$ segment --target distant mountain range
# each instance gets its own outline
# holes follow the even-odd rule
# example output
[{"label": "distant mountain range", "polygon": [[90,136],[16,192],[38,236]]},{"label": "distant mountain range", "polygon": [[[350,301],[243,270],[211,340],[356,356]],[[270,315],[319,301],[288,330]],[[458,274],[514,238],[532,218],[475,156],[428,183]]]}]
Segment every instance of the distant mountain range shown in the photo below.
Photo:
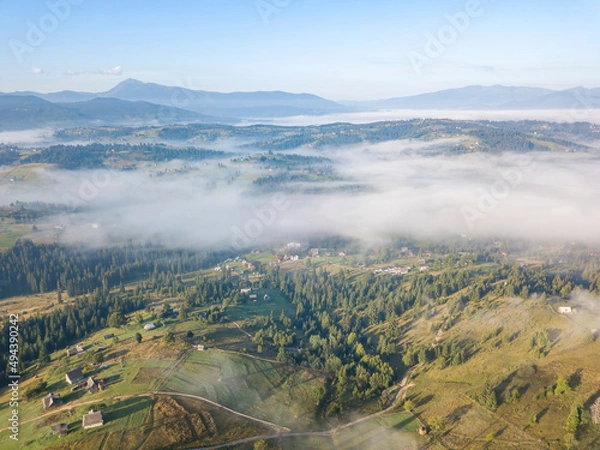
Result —
[{"label": "distant mountain range", "polygon": [[576,88],[559,91],[539,88],[523,87],[511,87],[496,85],[492,86],[469,86],[462,88],[451,89],[411,96],[372,101],[356,102],[343,102],[346,106],[363,110],[399,109],[484,110],[496,109],[505,110],[560,109],[569,109],[600,108],[600,89],[594,89]]},{"label": "distant mountain range", "polygon": [[47,94],[27,91],[0,94],[0,131],[47,127],[63,128],[76,126],[107,125],[123,125],[134,126],[185,123],[235,123],[242,119],[263,119],[299,115],[317,115],[390,109],[448,109],[452,110],[529,109],[572,109],[600,108],[600,89],[577,88],[560,91],[539,88],[495,86],[471,86],[411,96],[371,101],[337,103],[311,94],[297,94],[278,91],[221,93],[168,86],[128,79],[107,91],[97,93],[66,91]]}]

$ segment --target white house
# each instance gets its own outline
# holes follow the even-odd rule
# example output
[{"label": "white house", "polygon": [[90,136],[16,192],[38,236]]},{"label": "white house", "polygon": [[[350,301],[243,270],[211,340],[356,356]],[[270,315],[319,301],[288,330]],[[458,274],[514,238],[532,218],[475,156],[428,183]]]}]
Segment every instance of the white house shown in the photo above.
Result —
[{"label": "white house", "polygon": [[558,307],[558,312],[561,314],[570,314],[573,312],[572,308],[567,306],[562,306],[564,307]]},{"label": "white house", "polygon": [[154,323],[149,323],[144,326],[144,328],[147,332],[148,331],[155,329],[156,327]]}]

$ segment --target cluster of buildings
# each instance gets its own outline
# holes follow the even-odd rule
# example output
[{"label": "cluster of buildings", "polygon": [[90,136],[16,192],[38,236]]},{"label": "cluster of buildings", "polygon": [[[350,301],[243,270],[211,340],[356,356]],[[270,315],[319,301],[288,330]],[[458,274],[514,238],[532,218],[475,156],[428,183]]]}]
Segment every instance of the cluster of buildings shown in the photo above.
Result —
[{"label": "cluster of buildings", "polygon": [[[65,379],[68,384],[72,385],[71,392],[81,389],[85,389],[89,394],[94,394],[104,389],[104,385],[102,381],[98,381],[91,377],[85,378],[80,368],[75,368],[65,373]],[[93,409],[82,416],[82,425],[84,429],[88,429],[98,427],[104,425],[104,418],[102,412]],[[61,406],[64,404],[60,394],[51,392],[42,399],[42,404],[44,412]],[[62,437],[68,433],[68,425],[65,421],[51,426],[52,434]]]},{"label": "cluster of buildings", "polygon": [[[249,299],[254,301],[256,302],[258,298],[258,294],[255,293],[252,288],[243,288],[239,290],[242,295],[247,295]],[[267,302],[271,300],[270,296],[266,294],[265,294],[263,298],[263,300]]]},{"label": "cluster of buildings", "polygon": [[408,274],[412,267],[408,266],[402,266],[400,267],[395,266],[391,267],[373,270],[375,274],[384,273],[400,275],[403,275]]},{"label": "cluster of buildings", "polygon": [[280,254],[276,255],[276,256],[278,263],[281,263],[285,261],[299,261],[300,259],[299,255],[295,254],[288,254],[278,255]]}]

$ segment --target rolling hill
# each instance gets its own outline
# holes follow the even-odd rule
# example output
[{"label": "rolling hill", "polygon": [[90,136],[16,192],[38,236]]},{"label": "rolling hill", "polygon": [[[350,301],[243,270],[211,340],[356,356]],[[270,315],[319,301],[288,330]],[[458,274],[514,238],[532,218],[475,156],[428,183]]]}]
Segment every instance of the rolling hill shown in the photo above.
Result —
[{"label": "rolling hill", "polygon": [[53,103],[34,96],[0,95],[0,131],[6,131],[50,127],[62,128],[75,126],[104,125],[110,125],[115,124],[132,126],[153,125],[179,123],[230,123],[231,121],[208,116],[177,108],[153,104],[146,102],[138,101],[134,102],[111,98],[97,98],[81,102],[61,103]]}]

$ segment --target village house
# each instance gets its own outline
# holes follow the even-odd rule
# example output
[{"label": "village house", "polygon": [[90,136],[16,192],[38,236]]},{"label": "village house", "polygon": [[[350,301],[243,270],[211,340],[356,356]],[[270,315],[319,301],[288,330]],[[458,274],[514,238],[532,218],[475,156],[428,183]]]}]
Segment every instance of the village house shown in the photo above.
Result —
[{"label": "village house", "polygon": [[84,352],[84,350],[82,346],[80,345],[78,345],[75,347],[67,350],[67,355],[68,357],[76,355]]},{"label": "village house", "polygon": [[205,346],[201,344],[197,344],[197,345],[192,346],[199,351],[203,351],[205,350]]},{"label": "village house", "polygon": [[268,302],[269,301],[271,300],[270,296],[265,294],[264,297],[264,301]]},{"label": "village house", "polygon": [[251,294],[252,290],[252,288],[242,288],[240,291],[241,294]]},{"label": "village house", "polygon": [[68,431],[68,424],[64,422],[57,424],[51,426],[52,434],[60,436],[58,437],[63,437],[67,435]]},{"label": "village house", "polygon": [[558,312],[561,314],[571,314],[573,313],[573,309],[571,307],[565,306],[561,306],[563,307],[558,307]]},{"label": "village house", "polygon": [[155,329],[156,327],[154,323],[149,323],[144,326],[144,330],[149,331]]},{"label": "village house", "polygon": [[252,300],[256,301],[257,297],[257,294],[252,294],[248,297]]},{"label": "village house", "polygon": [[111,333],[104,335],[104,339],[109,339],[114,338],[115,334],[114,336],[114,333]]},{"label": "village house", "polygon": [[83,414],[82,423],[84,429],[88,429],[101,426],[104,424],[103,416],[101,411],[96,411],[92,408],[89,413],[84,415]]},{"label": "village house", "polygon": [[80,368],[75,368],[66,373],[65,377],[68,384],[74,384],[83,379],[83,373]]},{"label": "village house", "polygon": [[62,404],[62,400],[60,394],[50,393],[42,399],[43,409],[46,410],[57,406]]}]

